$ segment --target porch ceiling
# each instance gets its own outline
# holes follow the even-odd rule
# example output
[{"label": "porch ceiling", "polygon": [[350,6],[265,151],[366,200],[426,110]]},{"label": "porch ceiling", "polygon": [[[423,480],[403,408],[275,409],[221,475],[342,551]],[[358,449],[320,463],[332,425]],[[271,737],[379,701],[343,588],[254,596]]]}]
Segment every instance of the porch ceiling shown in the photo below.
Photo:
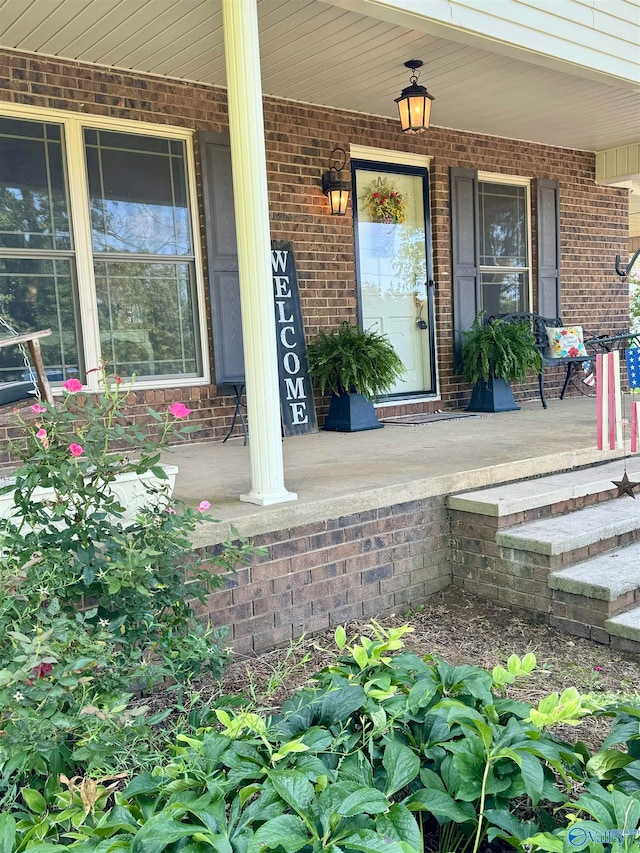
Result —
[{"label": "porch ceiling", "polygon": [[[424,3],[392,3],[397,9],[390,15],[389,0],[381,4],[365,0],[258,0],[263,85],[264,93],[297,101],[396,118],[394,99],[408,82],[405,60],[418,57],[426,61],[422,81],[435,97],[432,118],[434,125],[594,152],[635,142],[640,138],[640,82],[596,73],[589,69],[467,32],[444,28],[426,19]],[[14,49],[219,86],[226,86],[221,0],[0,0],[0,45]],[[626,21],[625,41],[635,43]]]}]

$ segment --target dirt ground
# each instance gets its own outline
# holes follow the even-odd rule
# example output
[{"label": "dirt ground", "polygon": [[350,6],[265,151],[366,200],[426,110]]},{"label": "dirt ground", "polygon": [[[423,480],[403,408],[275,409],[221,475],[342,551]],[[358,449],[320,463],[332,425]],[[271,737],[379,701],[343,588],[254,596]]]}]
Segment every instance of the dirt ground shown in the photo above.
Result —
[{"label": "dirt ground", "polygon": [[[413,612],[398,613],[378,620],[384,626],[409,624],[414,632],[405,635],[406,647],[421,655],[432,654],[451,664],[474,664],[490,670],[497,664],[505,665],[509,655],[533,652],[537,660],[537,670],[522,685],[507,688],[511,697],[534,704],[547,694],[574,686],[582,693],[594,693],[613,698],[620,696],[640,703],[640,656],[617,651],[585,639],[570,636],[535,622],[524,614],[450,587]],[[289,694],[330,661],[335,648],[332,631],[305,638],[285,649],[280,649],[258,656],[236,660],[226,669],[222,685],[222,693],[249,693],[262,708],[275,710]],[[563,732],[566,738],[577,737],[596,749],[606,734],[606,720],[589,720],[580,727],[580,732]],[[366,633],[366,622],[345,625],[349,637],[360,632]]]}]

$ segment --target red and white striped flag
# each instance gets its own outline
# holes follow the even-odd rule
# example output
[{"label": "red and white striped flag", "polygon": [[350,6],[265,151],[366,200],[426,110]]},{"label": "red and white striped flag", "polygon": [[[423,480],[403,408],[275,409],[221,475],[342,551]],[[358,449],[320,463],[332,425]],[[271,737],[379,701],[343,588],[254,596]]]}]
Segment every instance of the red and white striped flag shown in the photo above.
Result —
[{"label": "red and white striped flag", "polygon": [[638,451],[638,447],[640,438],[640,402],[634,401],[631,404],[631,431],[630,452],[634,453]]},{"label": "red and white striped flag", "polygon": [[617,350],[609,353],[600,354],[596,355],[597,429],[597,448],[614,450],[623,447],[621,405],[620,354]]}]

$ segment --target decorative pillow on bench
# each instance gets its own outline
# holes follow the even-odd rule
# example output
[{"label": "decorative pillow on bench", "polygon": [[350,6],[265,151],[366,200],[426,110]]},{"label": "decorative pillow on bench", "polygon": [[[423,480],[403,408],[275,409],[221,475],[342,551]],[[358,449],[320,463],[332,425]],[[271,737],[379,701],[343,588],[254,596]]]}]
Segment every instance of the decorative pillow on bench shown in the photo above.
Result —
[{"label": "decorative pillow on bench", "polygon": [[566,327],[546,327],[547,336],[551,353],[551,358],[565,358],[586,357],[588,354],[584,345],[583,330],[581,326],[568,326]]}]

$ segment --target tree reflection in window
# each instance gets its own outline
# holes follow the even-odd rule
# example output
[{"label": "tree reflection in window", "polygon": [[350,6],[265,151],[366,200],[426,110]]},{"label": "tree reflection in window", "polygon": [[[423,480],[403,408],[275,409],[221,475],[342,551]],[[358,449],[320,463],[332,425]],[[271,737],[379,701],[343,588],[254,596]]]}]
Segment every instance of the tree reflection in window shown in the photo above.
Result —
[{"label": "tree reflection in window", "polygon": [[[62,146],[62,133],[60,125],[0,117],[0,313],[8,324],[18,333],[50,328],[54,334],[40,342],[48,376],[54,382],[81,374],[82,355],[80,347],[76,292]],[[26,369],[20,352],[16,348],[0,349],[0,382],[24,379]]]}]

